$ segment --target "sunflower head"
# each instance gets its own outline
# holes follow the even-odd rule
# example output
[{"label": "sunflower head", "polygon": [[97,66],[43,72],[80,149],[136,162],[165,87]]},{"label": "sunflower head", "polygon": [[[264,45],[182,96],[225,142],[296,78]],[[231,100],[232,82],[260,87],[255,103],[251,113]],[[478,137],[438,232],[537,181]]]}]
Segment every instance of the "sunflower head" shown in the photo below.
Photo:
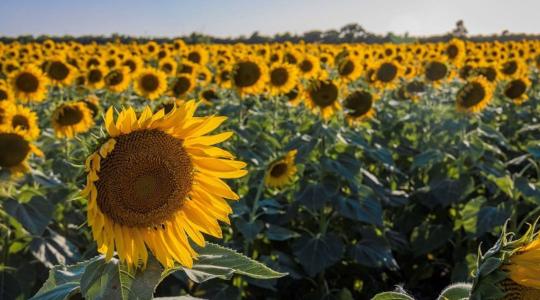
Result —
[{"label": "sunflower head", "polygon": [[13,102],[15,101],[14,94],[11,87],[6,83],[2,81],[0,81],[0,102]]},{"label": "sunflower head", "polygon": [[89,69],[85,72],[86,84],[89,87],[93,89],[99,89],[103,87],[105,83],[104,79],[107,72],[105,67],[96,66]]},{"label": "sunflower head", "polygon": [[119,93],[127,89],[130,83],[130,75],[128,67],[121,67],[112,69],[108,72],[104,78],[105,85],[110,91]]},{"label": "sunflower head", "polygon": [[458,111],[468,112],[472,112],[474,113],[479,112],[485,108],[491,100],[493,92],[493,87],[491,83],[483,77],[479,76],[477,77],[469,78],[466,84],[457,92],[456,99],[456,103]]},{"label": "sunflower head", "polygon": [[67,63],[65,59],[61,57],[57,56],[49,59],[45,62],[44,67],[45,74],[46,74],[52,84],[64,86],[70,85],[75,77],[76,71],[74,67]]},{"label": "sunflower head", "polygon": [[3,151],[0,151],[0,169],[8,169],[14,176],[18,176],[28,172],[29,168],[28,160],[32,153],[38,156],[43,156],[43,154],[37,147],[33,145],[31,141],[26,134],[17,128],[13,129],[12,127],[4,125],[0,125],[0,147]]},{"label": "sunflower head", "polygon": [[291,150],[283,157],[271,163],[268,167],[264,180],[266,185],[270,187],[275,187],[277,188],[282,187],[292,182],[293,178],[297,171],[297,168],[295,162],[295,158],[298,150]]},{"label": "sunflower head", "polygon": [[514,79],[506,83],[504,87],[503,92],[504,96],[511,100],[518,105],[521,104],[529,98],[527,92],[531,84],[530,80],[526,77],[519,78]]},{"label": "sunflower head", "polygon": [[26,135],[29,139],[34,140],[39,136],[40,132],[38,124],[38,115],[29,108],[22,105],[15,105],[6,112],[4,116],[6,125],[11,127]]},{"label": "sunflower head", "polygon": [[319,111],[324,119],[327,120],[333,115],[334,111],[340,108],[340,105],[338,100],[340,95],[340,89],[338,85],[334,82],[330,80],[313,80],[306,89],[305,92],[306,96],[305,97],[307,106],[315,111]]},{"label": "sunflower head", "polygon": [[83,133],[89,130],[94,124],[92,112],[84,102],[74,102],[72,103],[63,103],[54,110],[51,121],[57,137],[64,137],[71,138],[80,133]]},{"label": "sunflower head", "polygon": [[270,95],[277,95],[287,93],[293,88],[297,82],[298,78],[298,69],[293,66],[294,65],[283,63],[275,63],[270,68],[269,75],[269,79]]},{"label": "sunflower head", "polygon": [[184,98],[196,87],[195,80],[192,75],[186,74],[180,74],[172,81],[169,90],[170,95],[178,99]]},{"label": "sunflower head", "polygon": [[540,295],[540,282],[539,278],[540,274],[537,266],[540,262],[540,240],[537,233],[532,225],[522,237],[518,239],[514,239],[515,235],[506,231],[506,226],[504,226],[500,237],[493,247],[483,254],[479,253],[476,271],[473,275],[474,279],[471,295],[471,299],[489,299],[526,300],[539,299]]},{"label": "sunflower head", "polygon": [[342,104],[347,121],[351,124],[365,120],[373,117],[375,113],[374,104],[376,100],[376,96],[366,90],[359,90],[351,92],[344,100]]},{"label": "sunflower head", "polygon": [[115,122],[112,108],[106,113],[105,122],[108,136],[86,160],[87,186],[82,192],[88,199],[88,221],[100,252],[110,259],[116,250],[121,262],[131,267],[145,266],[148,258],[147,248],[151,251],[160,263],[166,267],[172,267],[176,262],[189,268],[197,255],[190,243],[205,246],[203,233],[221,238],[221,231],[218,221],[229,223],[228,216],[232,211],[225,199],[235,200],[239,198],[222,179],[239,178],[246,174],[245,163],[234,160],[232,153],[213,146],[231,137],[231,131],[207,136],[227,118],[221,117],[193,117],[197,105],[193,100],[174,107],[167,115],[162,109],[154,114],[148,106],[138,117],[132,107],[121,111]]},{"label": "sunflower head", "polygon": [[48,79],[47,79],[39,68],[33,65],[27,65],[22,68],[11,74],[10,77],[11,87],[15,93],[15,97],[20,100],[25,101],[31,101],[40,102],[44,100],[46,96],[47,92]]},{"label": "sunflower head", "polygon": [[237,61],[234,65],[232,70],[231,83],[241,95],[248,94],[256,94],[261,92],[264,88],[267,81],[268,73],[266,64],[257,57],[249,56]]},{"label": "sunflower head", "polygon": [[91,94],[81,100],[91,112],[92,113],[92,117],[94,118],[98,116],[101,109],[100,100],[96,95]]},{"label": "sunflower head", "polygon": [[167,89],[167,85],[166,74],[162,71],[150,68],[148,68],[139,72],[137,77],[134,83],[134,89],[137,94],[150,100],[154,100],[161,96]]}]

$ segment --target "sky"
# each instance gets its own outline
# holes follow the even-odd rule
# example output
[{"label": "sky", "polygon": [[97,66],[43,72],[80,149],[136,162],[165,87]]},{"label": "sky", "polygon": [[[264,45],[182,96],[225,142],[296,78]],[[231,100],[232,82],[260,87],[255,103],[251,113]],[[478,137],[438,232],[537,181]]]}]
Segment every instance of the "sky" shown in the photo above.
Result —
[{"label": "sky", "polygon": [[500,33],[504,30],[517,33],[540,33],[540,0],[369,0],[193,0],[189,1],[179,0],[0,0],[0,36],[14,36],[26,34],[39,35],[108,35],[115,33],[137,36],[169,37],[186,35],[195,32],[221,37],[249,36],[254,30],[264,35],[287,32],[300,34],[307,31],[337,29],[348,23],[358,23],[368,31],[381,34],[389,32],[400,34],[407,32],[411,35],[420,36],[445,33],[454,28],[456,21],[462,19],[470,34],[485,34]]}]

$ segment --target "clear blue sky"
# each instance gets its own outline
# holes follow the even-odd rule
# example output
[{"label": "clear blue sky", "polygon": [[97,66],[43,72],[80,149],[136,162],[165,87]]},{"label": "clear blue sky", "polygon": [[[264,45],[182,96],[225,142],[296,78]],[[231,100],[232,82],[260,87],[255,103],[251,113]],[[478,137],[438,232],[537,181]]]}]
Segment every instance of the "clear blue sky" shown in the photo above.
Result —
[{"label": "clear blue sky", "polygon": [[398,33],[408,32],[414,35],[423,35],[444,33],[452,29],[457,19],[463,19],[470,33],[475,34],[499,33],[505,29],[515,32],[540,33],[540,0],[384,0],[244,0],[92,0],[0,0],[0,35],[41,34],[59,35],[108,34],[115,33],[150,36],[175,36],[188,34],[194,31],[224,37],[229,36],[248,35],[256,30],[263,34],[282,32],[302,33],[314,29],[338,29],[347,23],[356,22],[369,31],[379,33],[393,32]]}]

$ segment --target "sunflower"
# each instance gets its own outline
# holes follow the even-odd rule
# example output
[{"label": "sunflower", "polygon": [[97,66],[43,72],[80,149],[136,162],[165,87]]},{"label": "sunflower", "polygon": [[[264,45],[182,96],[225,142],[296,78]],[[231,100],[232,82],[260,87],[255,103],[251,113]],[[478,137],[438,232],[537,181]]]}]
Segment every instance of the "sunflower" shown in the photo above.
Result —
[{"label": "sunflower", "polygon": [[100,102],[99,98],[95,95],[92,94],[87,96],[83,99],[80,102],[84,103],[86,107],[90,110],[93,118],[97,117],[98,116],[101,109]]},{"label": "sunflower", "polygon": [[86,85],[90,88],[94,89],[98,89],[102,88],[105,84],[104,79],[106,74],[106,68],[104,67],[96,66],[98,67],[93,67],[87,70],[85,74],[86,80]]},{"label": "sunflower", "polygon": [[293,66],[293,65],[285,63],[275,63],[270,67],[269,74],[269,87],[271,95],[277,95],[287,93],[293,88],[297,82],[298,78],[297,79],[298,69]]},{"label": "sunflower", "polygon": [[369,73],[370,77],[368,81],[372,82],[375,87],[381,89],[391,89],[396,87],[398,80],[401,76],[403,70],[401,65],[395,61],[389,60],[383,60],[377,64],[372,68],[372,72]]},{"label": "sunflower", "polygon": [[66,86],[70,85],[75,77],[76,73],[75,68],[67,63],[63,58],[57,56],[49,59],[45,62],[44,67],[45,74],[49,78],[51,83],[55,85]]},{"label": "sunflower", "polygon": [[13,92],[11,88],[7,83],[1,82],[0,83],[0,102],[14,102],[14,96]]},{"label": "sunflower", "polygon": [[302,95],[305,94],[302,83],[297,83],[295,87],[288,92],[289,93],[284,94],[284,97],[288,104],[292,105],[293,106],[297,106],[302,100]]},{"label": "sunflower", "polygon": [[291,150],[282,158],[275,161],[271,163],[267,170],[265,175],[264,180],[266,186],[279,188],[284,186],[292,182],[293,178],[297,171],[297,168],[295,164],[295,158],[298,150]]},{"label": "sunflower", "polygon": [[312,78],[316,76],[319,72],[320,70],[320,65],[319,61],[315,56],[308,54],[307,54],[302,57],[299,60],[297,64],[299,70],[302,77],[305,78]]},{"label": "sunflower", "polygon": [[162,71],[151,68],[147,68],[139,72],[134,82],[134,89],[137,94],[150,100],[154,100],[162,95],[166,91],[167,87],[167,79],[166,74]]},{"label": "sunflower", "polygon": [[15,110],[15,104],[11,103],[13,102],[2,101],[4,102],[0,102],[0,125],[4,125],[8,123],[7,120],[7,115],[11,115],[13,110]]},{"label": "sunflower", "polygon": [[177,68],[177,63],[174,59],[170,57],[166,57],[166,58],[160,60],[159,63],[159,69],[161,70],[168,75],[172,75],[176,74]]},{"label": "sunflower", "polygon": [[485,108],[491,100],[493,91],[493,87],[491,83],[483,77],[477,76],[469,79],[465,85],[457,92],[456,99],[456,103],[458,111],[468,112],[472,112],[474,113],[479,112]]},{"label": "sunflower", "polygon": [[516,104],[521,104],[528,99],[527,91],[531,84],[530,80],[526,77],[521,77],[523,78],[519,78],[509,81],[504,87],[503,92],[504,96],[512,100]]},{"label": "sunflower", "polygon": [[195,87],[195,81],[193,77],[187,74],[183,74],[176,77],[171,84],[169,88],[169,93],[174,97],[179,99],[182,98],[186,97],[188,93],[190,93]]},{"label": "sunflower", "polygon": [[44,100],[47,93],[47,89],[48,81],[40,69],[33,65],[27,65],[10,75],[10,80],[12,88],[15,93],[15,97],[20,100],[25,101],[31,101],[40,102]]},{"label": "sunflower", "polygon": [[217,83],[221,88],[228,89],[232,86],[231,76],[232,74],[232,70],[228,67],[223,67],[216,72],[215,79]]},{"label": "sunflower", "polygon": [[257,94],[261,92],[265,86],[267,79],[268,73],[266,64],[256,57],[246,57],[239,60],[234,64],[232,72],[231,81],[232,85],[236,88],[241,95],[246,94]]},{"label": "sunflower", "polygon": [[144,63],[142,59],[138,56],[128,56],[122,61],[121,65],[125,67],[129,68],[129,75],[134,76],[144,67]]},{"label": "sunflower", "polygon": [[190,245],[190,240],[201,247],[205,245],[204,233],[220,238],[222,234],[218,221],[229,223],[228,215],[233,211],[223,198],[235,200],[239,198],[222,179],[239,178],[246,174],[245,163],[234,160],[232,154],[213,145],[227,140],[233,133],[228,132],[212,135],[205,135],[219,127],[226,117],[193,117],[196,107],[195,101],[189,101],[166,114],[161,110],[154,114],[147,106],[138,119],[132,108],[123,110],[114,123],[112,107],[106,114],[105,123],[109,138],[86,160],[87,186],[82,192],[88,199],[88,221],[100,252],[109,260],[116,249],[120,261],[131,267],[146,266],[148,248],[162,265],[169,268],[177,262],[186,267],[191,267],[197,254]]},{"label": "sunflower", "polygon": [[127,89],[130,83],[130,79],[129,68],[125,67],[111,69],[104,79],[105,85],[110,91],[119,93]]},{"label": "sunflower", "polygon": [[28,108],[22,105],[15,105],[4,114],[5,124],[9,126],[14,129],[16,129],[21,133],[22,133],[30,139],[34,140],[39,136],[40,132],[38,124],[38,119],[37,114]]},{"label": "sunflower", "polygon": [[0,169],[8,169],[15,176],[21,175],[29,171],[28,159],[31,154],[39,156],[43,156],[43,154],[31,141],[26,134],[22,132],[18,129],[14,129],[8,126],[0,126],[0,149],[3,149],[0,152]]},{"label": "sunflower", "polygon": [[215,102],[220,99],[219,95],[217,94],[215,89],[213,88],[205,88],[199,93],[199,97],[203,103],[208,104],[206,105],[211,105]]},{"label": "sunflower", "polygon": [[209,55],[207,50],[201,47],[197,46],[196,46],[190,50],[186,55],[186,59],[191,62],[195,64],[205,66],[208,61]]},{"label": "sunflower", "polygon": [[363,70],[361,65],[358,62],[357,58],[353,56],[347,56],[337,60],[337,70],[340,80],[347,82],[353,81],[358,79],[361,75]]},{"label": "sunflower", "polygon": [[357,122],[360,122],[373,117],[375,113],[374,105],[376,98],[373,94],[365,90],[357,90],[349,94],[344,100],[342,105],[343,105],[345,116],[349,124],[351,125]]},{"label": "sunflower", "polygon": [[459,67],[461,64],[466,54],[466,47],[465,42],[459,39],[455,38],[451,40],[446,44],[445,53],[449,61],[454,65]]},{"label": "sunflower", "polygon": [[76,134],[87,132],[94,124],[92,112],[82,100],[81,102],[63,103],[54,110],[51,123],[55,131],[56,136],[60,138],[64,137],[69,138],[73,138]]},{"label": "sunflower", "polygon": [[338,87],[333,81],[329,80],[313,80],[305,90],[306,97],[306,105],[314,111],[319,111],[323,119],[327,120],[333,115],[334,111],[340,108],[340,105],[338,100],[340,92]]},{"label": "sunflower", "polygon": [[431,60],[424,64],[424,77],[426,82],[433,84],[436,88],[443,82],[448,79],[452,79],[453,76],[450,68],[447,64],[442,61],[435,60]]}]

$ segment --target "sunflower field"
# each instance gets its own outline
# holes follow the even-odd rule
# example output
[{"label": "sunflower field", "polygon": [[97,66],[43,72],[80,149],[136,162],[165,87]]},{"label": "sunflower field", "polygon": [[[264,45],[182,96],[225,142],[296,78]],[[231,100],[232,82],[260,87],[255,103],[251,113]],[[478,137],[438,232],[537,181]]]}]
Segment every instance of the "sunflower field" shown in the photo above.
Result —
[{"label": "sunflower field", "polygon": [[167,41],[88,43],[54,40],[0,43],[0,299],[448,299],[540,299],[540,242],[535,223],[540,214],[540,40],[476,42],[455,38],[444,42],[363,44],[283,43],[247,44],[188,44],[180,39]]}]

